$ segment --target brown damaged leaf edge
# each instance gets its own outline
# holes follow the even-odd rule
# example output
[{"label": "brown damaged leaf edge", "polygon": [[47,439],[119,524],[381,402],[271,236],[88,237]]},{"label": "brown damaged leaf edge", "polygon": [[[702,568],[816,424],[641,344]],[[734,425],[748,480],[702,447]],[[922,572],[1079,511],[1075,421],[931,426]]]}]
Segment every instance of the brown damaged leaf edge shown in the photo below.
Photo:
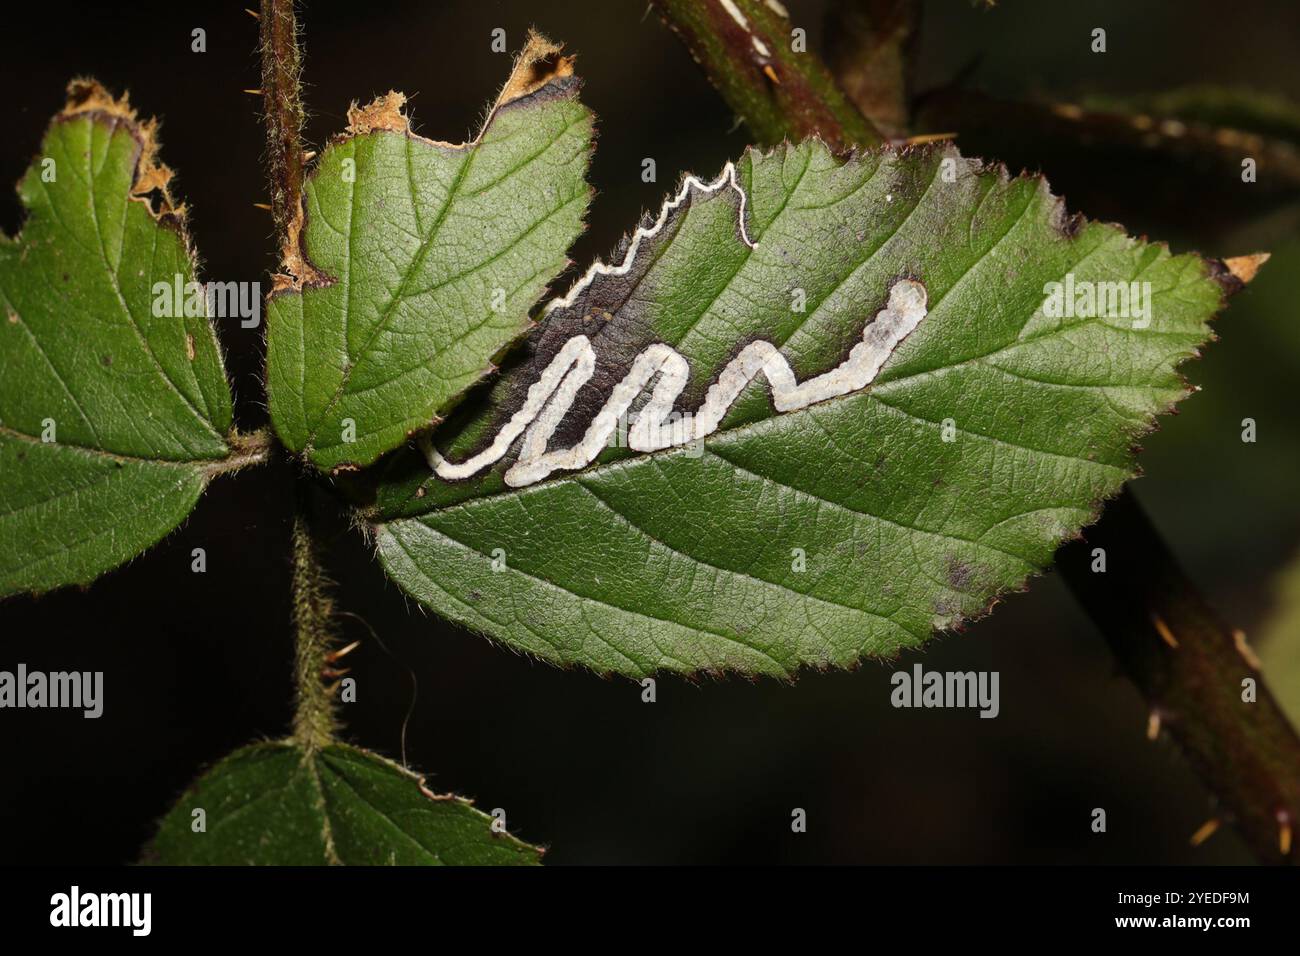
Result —
[{"label": "brown damaged leaf edge", "polygon": [[[430,139],[414,133],[404,109],[408,98],[404,93],[391,90],[362,107],[354,100],[347,110],[348,124],[344,132],[331,138],[331,146],[356,136],[384,132],[399,134],[437,148],[467,150],[478,143],[501,111],[532,97],[571,95],[576,92],[578,81],[574,73],[575,56],[561,56],[562,45],[556,44],[535,31],[530,31],[526,44],[515,60],[510,75],[473,140],[457,144]],[[337,281],[314,266],[303,237],[307,213],[301,196],[297,213],[289,225],[289,235],[280,272],[272,276],[272,296],[288,291],[300,292],[305,288],[328,286]],[[309,181],[317,173],[314,167],[308,174]]]},{"label": "brown damaged leaf edge", "polygon": [[[510,372],[517,382],[486,433],[493,434],[510,416],[538,372],[554,356],[556,336],[562,341],[570,308],[549,314],[527,337],[521,364]],[[1245,288],[1271,256],[1266,251],[1218,260],[1188,251],[1200,259],[1206,276],[1221,288],[1219,308],[1207,321],[1206,345],[1219,339],[1208,323],[1218,319],[1234,295]],[[969,157],[979,174],[995,175],[999,181],[1032,180],[1050,196],[1052,225],[1066,241],[1073,242],[1088,220],[1082,212],[1070,212],[1064,197],[1053,193],[1044,175],[1023,171],[1013,176],[1005,164]],[[349,489],[357,506],[355,525],[373,545],[382,524],[414,518],[410,513],[396,514],[385,521],[376,509],[373,487],[360,486]],[[1131,446],[1133,480],[1143,475],[1137,456],[1143,450],[1138,441],[1159,429],[1161,416],[1178,413],[1177,404],[1199,390],[1182,376],[1181,365],[1201,356],[1198,348],[1175,368],[1184,389],[1178,398],[1152,415]],[[959,634],[989,615],[1008,595],[1027,592],[1032,581],[1052,569],[1050,565],[1027,574],[1021,583],[992,595],[983,608],[934,632],[938,634]],[[898,146],[891,144],[869,149],[855,147],[834,154],[843,166],[860,161],[863,156],[887,153],[900,157],[956,147],[934,143]],[[1107,502],[1123,494],[1125,483],[1112,494],[1088,503],[1089,514],[1075,533],[1064,535],[1055,543],[1058,549],[1084,537],[1085,530],[1097,523]],[[737,671],[702,668],[690,673],[673,673],[693,684],[704,678],[721,679],[732,673],[753,681],[756,677]],[[640,344],[623,342],[619,350],[621,359],[606,376],[607,384],[620,378]],[[567,670],[592,669],[579,664],[557,664],[496,640],[484,632],[468,627],[470,631],[524,656]],[[805,664],[778,679],[792,684],[804,670],[820,673],[842,668],[828,664]],[[671,222],[688,212],[695,198],[693,193],[689,200],[670,212],[661,236],[672,236]],[[621,261],[631,239],[630,232],[622,237],[609,261]],[[442,480],[430,475],[413,490],[406,503],[424,496],[427,483]],[[973,569],[958,562],[949,565],[949,577],[973,574]],[[616,280],[601,274],[589,285],[586,296],[595,296],[599,285]],[[767,157],[791,144],[785,143],[765,151],[750,146],[745,153]],[[574,437],[561,424],[553,438],[558,444]],[[903,651],[901,647],[892,654],[873,659],[883,664],[899,660]],[[639,256],[654,257],[655,242],[640,247]],[[1130,232],[1119,223],[1101,224],[1128,237]],[[515,448],[497,467],[506,467],[518,457]],[[860,658],[844,669],[855,670],[867,659]],[[611,671],[593,671],[602,677],[620,676]],[[1150,243],[1168,251],[1167,242]],[[586,411],[574,417],[585,421]],[[653,212],[643,218],[653,220]]]},{"label": "brown damaged leaf edge", "polygon": [[[155,220],[161,224],[177,229],[184,241],[184,247],[197,277],[197,263],[185,225],[186,211],[184,205],[174,200],[169,189],[174,172],[158,160],[160,122],[155,118],[140,120],[129,102],[129,92],[117,99],[94,78],[80,77],[68,82],[65,107],[53,118],[55,123],[86,117],[112,128],[120,125],[136,142],[137,148],[131,198],[144,204]],[[158,197],[157,207],[149,198],[156,193]]]},{"label": "brown damaged leaf edge", "polygon": [[[77,77],[67,84],[65,106],[54,116],[51,125],[86,117],[113,130],[121,128],[134,140],[136,147],[130,201],[141,203],[157,224],[175,231],[180,238],[194,280],[199,281],[198,261],[187,227],[187,210],[184,204],[176,201],[169,190],[174,171],[158,159],[160,144],[158,133],[161,123],[155,116],[141,120],[129,101],[129,92],[115,98],[99,81],[89,77]],[[224,437],[231,453],[227,457],[207,463],[201,470],[205,482],[216,476],[266,461],[271,451],[270,433],[264,428],[245,434],[234,428]],[[95,450],[96,455],[113,458],[123,463],[135,460],[128,456]],[[220,365],[225,369],[225,355],[219,337],[214,335]],[[21,243],[22,229],[10,239]],[[193,359],[192,343],[187,343],[187,354]]]}]

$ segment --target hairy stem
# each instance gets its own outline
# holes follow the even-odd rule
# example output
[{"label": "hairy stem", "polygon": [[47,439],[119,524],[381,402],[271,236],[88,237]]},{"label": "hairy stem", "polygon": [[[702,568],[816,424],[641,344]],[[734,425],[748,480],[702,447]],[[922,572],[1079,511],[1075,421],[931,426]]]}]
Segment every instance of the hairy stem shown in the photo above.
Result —
[{"label": "hairy stem", "polygon": [[[1300,740],[1262,683],[1241,638],[1224,626],[1176,565],[1168,548],[1128,491],[1108,505],[1100,522],[1088,532],[1086,542],[1065,547],[1057,561],[1081,604],[1102,629],[1124,667],[1235,824],[1262,861],[1297,862],[1293,833],[1300,810]],[[830,143],[866,142],[853,133],[864,121],[843,118],[845,107],[856,113],[814,52],[800,53],[798,94],[779,96],[756,85],[754,53],[719,0],[653,0],[731,105],[744,116],[759,142],[769,146],[782,138],[817,133]],[[772,50],[775,15],[759,0],[733,2]],[[1110,571],[1101,575],[1091,573],[1091,547],[1104,545],[1109,542]],[[1253,677],[1257,687],[1255,703],[1242,701],[1242,678]],[[779,17],[775,22],[788,33],[789,22]]]},{"label": "hairy stem", "polygon": [[300,224],[299,213],[303,179],[303,169],[301,131],[304,119],[300,90],[301,59],[297,36],[298,32],[293,0],[261,0],[260,39],[262,70],[262,90],[267,137],[267,159],[272,212],[285,263],[292,263]]},{"label": "hairy stem", "polygon": [[[295,643],[295,709],[292,736],[308,754],[329,744],[337,728],[336,688],[330,681],[341,674],[333,668],[336,637],[330,585],[323,569],[312,501],[313,486],[307,475],[294,475],[295,511],[292,534],[292,594]],[[300,83],[301,63],[294,0],[261,0],[260,41],[262,64],[262,89],[268,141],[267,166],[274,221],[282,252],[282,269],[295,273],[304,169],[301,130],[304,115]]]},{"label": "hairy stem", "polygon": [[335,707],[336,689],[329,679],[340,675],[333,667],[336,642],[333,601],[330,595],[330,585],[322,566],[311,501],[312,487],[304,478],[298,478],[295,490],[297,500],[292,535],[293,578],[292,591],[295,638],[295,672],[296,690],[293,736],[306,752],[313,752],[325,746],[332,740],[338,725]]},{"label": "hairy stem", "polygon": [[788,138],[795,141],[817,134],[835,149],[879,144],[883,137],[843,93],[819,56],[803,47],[799,26],[782,14],[783,5],[751,0],[651,0],[669,27],[676,32],[717,89],[759,140],[771,144]]},{"label": "hairy stem", "polygon": [[[1127,490],[1108,504],[1099,522],[1085,531],[1085,538],[1060,549],[1056,565],[1078,600],[1104,634],[1120,664],[1151,705],[1153,729],[1166,729],[1183,750],[1195,770],[1219,798],[1224,816],[1230,819],[1262,861],[1297,862],[1290,831],[1300,819],[1300,739],[1267,689],[1243,635],[1227,626],[1214,612],[1180,567],[1132,493]],[[1104,549],[1105,573],[1093,570],[1095,549]],[[1253,701],[1242,685],[1248,679],[1254,682]]]},{"label": "hairy stem", "polygon": [[269,460],[273,445],[273,438],[269,427],[264,427],[248,433],[232,432],[229,440],[231,452],[227,458],[217,460],[204,467],[204,474],[210,478],[218,475],[232,473],[249,466],[263,464]]}]

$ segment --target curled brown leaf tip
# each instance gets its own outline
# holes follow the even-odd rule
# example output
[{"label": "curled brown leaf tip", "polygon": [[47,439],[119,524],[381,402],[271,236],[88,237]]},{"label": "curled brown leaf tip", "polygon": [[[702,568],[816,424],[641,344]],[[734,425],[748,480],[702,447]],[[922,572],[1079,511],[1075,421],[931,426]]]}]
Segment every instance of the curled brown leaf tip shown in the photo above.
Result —
[{"label": "curled brown leaf tip", "polygon": [[562,44],[556,44],[538,32],[530,30],[525,46],[516,59],[510,75],[496,101],[495,108],[499,108],[535,92],[553,81],[565,79],[573,75],[575,56],[561,56]]},{"label": "curled brown leaf tip", "polygon": [[358,106],[355,100],[349,107],[347,113],[348,124],[347,133],[355,135],[362,134],[377,130],[386,130],[395,132],[406,133],[410,131],[409,120],[403,111],[407,98],[403,93],[391,90],[364,106]]},{"label": "curled brown leaf tip", "polygon": [[66,89],[67,99],[60,116],[74,116],[89,112],[103,112],[131,123],[137,123],[137,117],[129,102],[129,93],[117,99],[95,79],[87,77],[78,77],[70,81]]},{"label": "curled brown leaf tip", "polygon": [[1224,264],[1232,275],[1242,283],[1248,283],[1253,280],[1259,270],[1270,258],[1271,253],[1263,252],[1225,259]]},{"label": "curled brown leaf tip", "polygon": [[157,220],[168,216],[182,221],[185,213],[184,205],[175,202],[169,192],[169,186],[174,174],[170,168],[158,160],[159,140],[157,135],[159,124],[156,118],[140,119],[130,104],[128,92],[116,98],[101,84],[93,78],[79,76],[67,85],[65,106],[57,116],[61,119],[70,119],[89,114],[105,116],[123,123],[140,144],[141,149],[130,194],[138,198],[156,192],[160,198],[158,206],[145,202]]}]

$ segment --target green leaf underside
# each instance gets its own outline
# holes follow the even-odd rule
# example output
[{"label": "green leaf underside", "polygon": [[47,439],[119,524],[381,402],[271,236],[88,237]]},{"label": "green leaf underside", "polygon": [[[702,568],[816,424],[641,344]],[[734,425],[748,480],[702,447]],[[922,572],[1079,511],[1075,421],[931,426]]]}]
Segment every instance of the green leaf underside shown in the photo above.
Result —
[{"label": "green leaf underside", "polygon": [[[658,339],[690,359],[692,380],[678,407],[692,410],[739,344],[762,336],[781,348],[801,380],[838,365],[899,276],[918,278],[928,288],[929,312],[866,390],[784,414],[773,413],[765,380],[755,379],[697,456],[684,448],[644,455],[610,448],[590,467],[516,490],[501,480],[513,454],[484,475],[452,484],[433,477],[415,452],[399,455],[386,467],[373,509],[380,557],[390,576],[425,605],[467,627],[553,662],[639,676],[657,670],[789,674],[800,666],[847,666],[865,656],[886,657],[987,610],[995,596],[1047,567],[1059,542],[1076,532],[1134,471],[1133,442],[1188,389],[1174,368],[1208,338],[1207,322],[1224,299],[1214,263],[1128,238],[1117,227],[1070,220],[1040,178],[1006,178],[945,148],[862,156],[842,164],[816,141],[744,156],[737,172],[748,199],[749,250],[737,235],[737,191],[697,192],[641,250],[627,277],[599,277],[571,307],[552,311],[533,342],[589,333],[600,363],[623,362],[606,381],[618,381],[636,350]],[[1052,319],[1043,315],[1044,285],[1072,272],[1077,280],[1150,281],[1154,316],[1145,331],[1120,318]],[[439,447],[457,461],[496,430],[538,371],[525,365],[497,383],[487,409]],[[790,311],[795,287],[806,290],[806,312]],[[956,182],[941,176],[945,157],[956,161]],[[955,421],[955,441],[942,441],[941,422]],[[794,571],[796,548],[806,553],[806,571]],[[492,554],[504,550],[505,569],[493,570]]]},{"label": "green leaf underside", "polygon": [[[379,130],[350,136],[327,147],[305,188],[305,252],[324,282],[273,296],[268,307],[268,384],[272,419],[282,440],[322,469],[368,464],[440,418],[461,393],[490,370],[490,359],[528,327],[528,314],[547,285],[566,265],[565,251],[580,232],[590,193],[584,179],[592,134],[592,115],[577,101],[578,80],[568,76],[494,110],[477,140],[459,147],[436,143],[406,132]],[[349,421],[356,441],[344,440]]]},{"label": "green leaf underside", "polygon": [[[205,469],[229,454],[226,437],[232,425],[231,399],[215,335],[207,317],[154,317],[153,283],[194,280],[194,267],[176,216],[156,218],[145,202],[131,196],[148,135],[130,116],[96,110],[57,117],[19,191],[29,217],[19,238],[0,237],[0,350],[4,370],[0,385],[0,595],[88,582],[158,541],[186,517],[205,485]],[[55,441],[46,443],[47,421],[53,421]],[[54,181],[43,181],[42,171],[54,170]]]},{"label": "green leaf underside", "polygon": [[[309,756],[291,742],[258,743],[235,752],[203,775],[167,814],[145,856],[147,863],[167,865],[530,865],[540,863],[541,851],[506,834],[491,832],[492,819],[459,797],[429,795],[418,777],[392,761],[348,745],[333,744]],[[205,832],[194,832],[195,809],[205,810]]]}]

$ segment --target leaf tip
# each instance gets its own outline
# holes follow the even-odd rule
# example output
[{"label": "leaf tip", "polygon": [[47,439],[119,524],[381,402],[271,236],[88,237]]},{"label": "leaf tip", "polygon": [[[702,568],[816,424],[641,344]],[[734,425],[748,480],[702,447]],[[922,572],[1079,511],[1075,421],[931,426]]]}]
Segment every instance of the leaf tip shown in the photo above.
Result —
[{"label": "leaf tip", "polygon": [[1229,273],[1240,282],[1244,284],[1251,282],[1255,278],[1260,268],[1270,259],[1271,253],[1261,252],[1240,256],[1227,258],[1223,262]]},{"label": "leaf tip", "polygon": [[[175,201],[168,190],[174,174],[172,169],[158,160],[159,142],[157,133],[160,125],[156,118],[140,119],[129,101],[129,92],[117,97],[92,77],[76,77],[67,84],[65,105],[55,119],[66,120],[87,116],[105,117],[123,123],[140,145],[140,152],[130,193],[132,197],[143,200],[157,221],[184,223],[186,212],[184,205]],[[154,192],[161,198],[157,206],[146,199]]]},{"label": "leaf tip", "polygon": [[59,115],[65,117],[72,117],[91,112],[102,112],[131,123],[137,123],[137,116],[129,101],[129,94],[125,93],[119,98],[115,97],[98,81],[90,77],[77,77],[69,82],[66,89],[67,98],[63,109]]},{"label": "leaf tip", "polygon": [[402,133],[410,132],[409,119],[403,111],[407,98],[404,93],[391,90],[362,107],[354,100],[347,110],[347,133],[353,135],[365,134],[377,130],[384,130]]},{"label": "leaf tip", "polygon": [[555,43],[537,31],[530,29],[525,45],[516,58],[510,75],[497,98],[494,110],[535,93],[554,82],[566,80],[574,75],[574,64],[576,57],[562,55],[563,45]]}]

